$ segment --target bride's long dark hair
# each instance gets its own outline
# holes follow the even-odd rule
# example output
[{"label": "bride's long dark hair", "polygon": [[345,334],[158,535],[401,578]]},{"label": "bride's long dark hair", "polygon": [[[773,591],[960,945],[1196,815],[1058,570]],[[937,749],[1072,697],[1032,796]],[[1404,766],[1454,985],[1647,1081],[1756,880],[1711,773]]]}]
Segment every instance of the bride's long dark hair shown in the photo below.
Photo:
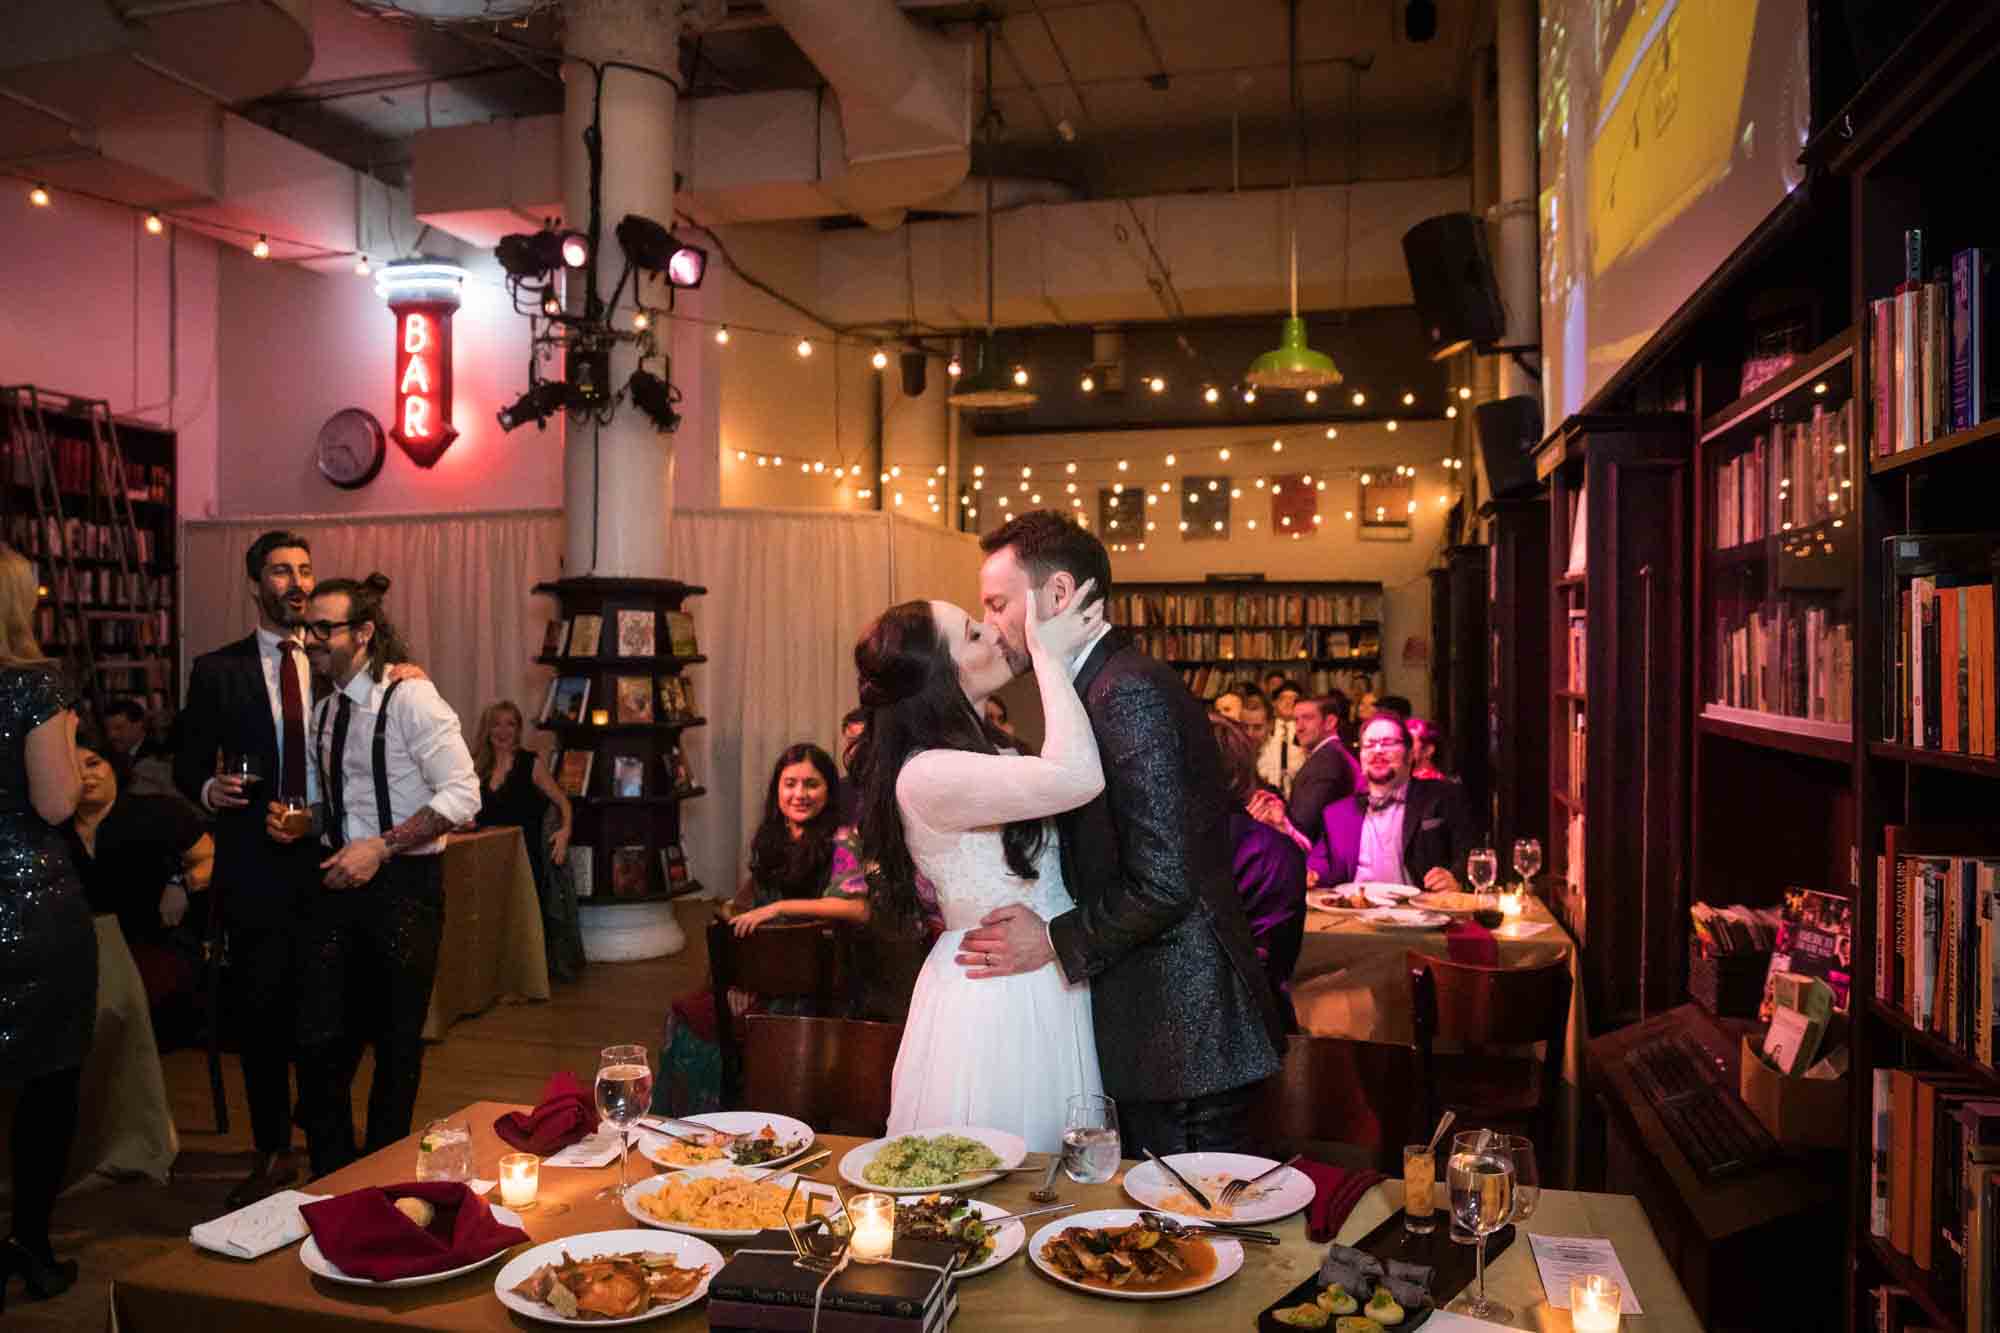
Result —
[{"label": "bride's long dark hair", "polygon": [[[901,770],[912,755],[926,749],[955,749],[995,755],[1012,743],[973,709],[961,686],[954,662],[926,600],[904,602],[883,613],[858,640],[854,651],[862,705],[868,712],[867,726],[846,750],[848,769],[862,790],[860,821],[871,922],[887,930],[906,929],[920,918],[915,872],[895,794]],[[1035,863],[1047,835],[1045,821],[1029,820],[1006,824],[1002,839],[1006,863],[1013,874],[1028,881],[1037,878]]]}]

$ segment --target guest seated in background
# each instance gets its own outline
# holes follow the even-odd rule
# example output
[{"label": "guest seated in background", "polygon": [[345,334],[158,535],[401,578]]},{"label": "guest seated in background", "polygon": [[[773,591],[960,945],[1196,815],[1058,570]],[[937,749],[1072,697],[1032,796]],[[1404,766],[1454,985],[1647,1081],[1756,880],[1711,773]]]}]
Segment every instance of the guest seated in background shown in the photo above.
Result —
[{"label": "guest seated in background", "polygon": [[1265,673],[1261,681],[1261,689],[1266,698],[1275,702],[1276,696],[1285,683],[1285,678],[1282,672],[1275,670]]},{"label": "guest seated in background", "polygon": [[[581,969],[583,958],[574,897],[563,874],[572,832],[572,810],[568,797],[553,778],[542,755],[520,745],[525,722],[520,708],[509,699],[490,703],[481,715],[473,746],[475,770],[480,779],[481,806],[475,822],[481,828],[515,827],[521,829],[543,915],[546,961],[552,980],[572,980]],[[552,808],[558,817],[553,834],[544,841],[545,818]]]},{"label": "guest seated in background", "polygon": [[1243,728],[1259,754],[1264,746],[1271,736],[1271,716],[1268,702],[1261,692],[1252,687],[1245,686],[1242,692],[1243,697],[1240,717],[1236,719]]},{"label": "guest seated in background", "polygon": [[1373,712],[1377,713],[1388,712],[1407,722],[1414,714],[1413,706],[1407,697],[1393,694],[1384,694],[1377,697],[1374,704]]},{"label": "guest seated in background", "polygon": [[1212,700],[1210,711],[1232,721],[1240,721],[1244,701],[1241,691],[1233,686],[1225,689]]},{"label": "guest seated in background", "polygon": [[868,715],[866,710],[857,706],[844,714],[839,751],[842,776],[838,787],[837,814],[839,824],[843,826],[857,826],[860,803],[860,786],[851,773],[855,745],[867,727]]},{"label": "guest seated in background", "polygon": [[[198,990],[207,895],[214,856],[214,842],[188,803],[176,797],[124,793],[125,756],[102,737],[87,733],[77,739],[81,789],[75,813],[62,829],[92,913],[115,915],[145,986],[159,1045],[164,1050],[191,1043],[201,1027],[194,1003]],[[191,893],[200,906],[190,915]]]},{"label": "guest seated in background", "polygon": [[1266,825],[1250,813],[1248,804],[1263,793],[1258,785],[1254,751],[1243,727],[1226,719],[1211,719],[1211,726],[1221,754],[1223,776],[1233,803],[1229,824],[1235,884],[1250,925],[1255,950],[1289,1026],[1294,1026],[1289,984],[1302,946],[1305,916],[1305,851],[1283,832]]},{"label": "guest seated in background", "polygon": [[997,696],[990,696],[982,702],[981,710],[987,722],[1006,736],[1012,737],[1014,733],[1005,702]]},{"label": "guest seated in background", "polygon": [[1302,692],[1298,683],[1281,679],[1269,696],[1271,715],[1270,732],[1257,756],[1257,772],[1260,779],[1283,796],[1288,797],[1304,756],[1294,732],[1293,712]]},{"label": "guest seated in background", "polygon": [[144,703],[137,698],[123,697],[107,705],[101,726],[106,758],[114,751],[122,758],[121,789],[129,795],[178,795],[172,776],[173,748],[153,739],[154,722]]},{"label": "guest seated in background", "polygon": [[1410,777],[1411,749],[1407,725],[1395,715],[1379,710],[1362,729],[1361,763],[1367,787],[1350,797],[1330,803],[1308,858],[1308,885],[1365,882],[1415,885],[1431,891],[1457,891],[1461,887],[1457,872],[1474,845],[1473,821],[1460,784]]},{"label": "guest seated in background", "polygon": [[1251,812],[1264,823],[1290,837],[1304,851],[1322,827],[1325,810],[1330,804],[1353,794],[1363,784],[1361,766],[1336,735],[1337,719],[1345,714],[1346,700],[1336,691],[1316,698],[1297,702],[1293,713],[1299,746],[1306,756],[1298,769],[1288,802],[1268,795],[1251,803]]},{"label": "guest seated in background", "polygon": [[1432,780],[1456,780],[1439,768],[1437,762],[1445,737],[1441,729],[1429,719],[1412,717],[1406,721],[1412,744],[1412,778]]}]

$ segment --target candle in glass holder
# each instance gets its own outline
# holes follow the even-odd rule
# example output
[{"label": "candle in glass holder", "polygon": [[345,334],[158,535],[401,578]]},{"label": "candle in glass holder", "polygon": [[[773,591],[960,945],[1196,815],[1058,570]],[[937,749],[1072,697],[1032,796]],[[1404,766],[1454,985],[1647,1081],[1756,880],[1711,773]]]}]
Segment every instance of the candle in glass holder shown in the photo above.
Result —
[{"label": "candle in glass holder", "polygon": [[1503,893],[1499,896],[1499,906],[1504,916],[1512,918],[1521,916],[1524,910],[1523,894],[1519,891]]},{"label": "candle in glass holder", "polygon": [[591,723],[596,726],[604,726],[609,724],[609,712],[605,709],[594,709],[591,713]]},{"label": "candle in glass holder", "polygon": [[893,1248],[895,1207],[893,1197],[878,1193],[864,1193],[848,1199],[846,1210],[851,1226],[850,1254],[854,1259],[865,1262],[889,1259]]},{"label": "candle in glass holder", "polygon": [[500,1197],[503,1205],[517,1209],[531,1207],[537,1202],[540,1158],[532,1153],[512,1153],[501,1157],[498,1164]]},{"label": "candle in glass holder", "polygon": [[1602,1274],[1580,1274],[1572,1276],[1570,1286],[1571,1308],[1571,1326],[1575,1333],[1618,1333],[1623,1292],[1616,1282]]}]

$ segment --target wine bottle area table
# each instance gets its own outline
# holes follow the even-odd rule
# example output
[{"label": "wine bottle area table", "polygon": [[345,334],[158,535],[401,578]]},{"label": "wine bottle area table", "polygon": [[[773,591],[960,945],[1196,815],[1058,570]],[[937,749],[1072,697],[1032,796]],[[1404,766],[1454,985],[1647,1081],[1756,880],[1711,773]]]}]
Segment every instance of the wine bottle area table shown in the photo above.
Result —
[{"label": "wine bottle area table", "polygon": [[445,922],[431,1004],[422,1035],[428,1041],[442,1040],[451,1024],[462,1017],[485,1010],[502,998],[548,1000],[550,991],[540,903],[521,830],[509,826],[450,836],[443,854]]},{"label": "wine bottle area table", "polygon": [[[473,1273],[432,1286],[377,1292],[324,1282],[301,1266],[296,1245],[244,1263],[190,1247],[136,1267],[112,1284],[111,1322],[114,1333],[177,1333],[194,1327],[215,1333],[276,1329],[351,1332],[357,1329],[489,1330],[545,1327],[518,1318],[498,1303],[491,1285],[503,1259]],[[1307,1241],[1302,1214],[1271,1225],[1284,1241],[1279,1247],[1247,1246],[1243,1270],[1216,1288],[1188,1297],[1162,1301],[1124,1301],[1079,1293],[1043,1277],[1024,1253],[995,1271],[963,1281],[954,1329],[967,1331],[1045,1329],[1063,1322],[1094,1329],[1217,1333],[1254,1328],[1257,1313],[1316,1270],[1325,1247]],[[1628,1333],[1697,1333],[1699,1324],[1635,1199],[1624,1196],[1545,1190],[1527,1231],[1610,1237],[1647,1314],[1626,1320]],[[525,1229],[536,1243],[589,1232],[639,1226],[618,1203],[591,1197],[616,1175],[616,1166],[595,1170],[543,1169],[540,1200],[569,1205],[558,1215],[541,1206],[525,1212]],[[1517,1309],[1516,1327],[1553,1333],[1569,1330],[1568,1314],[1546,1306],[1529,1245],[1523,1236],[1489,1266],[1489,1291]],[[412,1136],[307,1188],[318,1194],[407,1181],[414,1167],[417,1142]],[[471,1124],[476,1175],[494,1179],[503,1146],[491,1125],[511,1105],[482,1101],[452,1115]],[[1365,1196],[1343,1228],[1339,1239],[1353,1242],[1391,1215],[1400,1203],[1400,1184],[1386,1184]],[[1082,1209],[1133,1206],[1117,1183],[1079,1187],[1059,1177],[1059,1194]],[[1033,1175],[1007,1176],[978,1195],[1011,1211],[1028,1207]],[[648,1324],[659,1333],[695,1333],[708,1327],[704,1302]],[[859,1140],[826,1134],[819,1141],[834,1153],[814,1178],[835,1178],[839,1158]],[[634,1154],[634,1179],[653,1169]]]}]

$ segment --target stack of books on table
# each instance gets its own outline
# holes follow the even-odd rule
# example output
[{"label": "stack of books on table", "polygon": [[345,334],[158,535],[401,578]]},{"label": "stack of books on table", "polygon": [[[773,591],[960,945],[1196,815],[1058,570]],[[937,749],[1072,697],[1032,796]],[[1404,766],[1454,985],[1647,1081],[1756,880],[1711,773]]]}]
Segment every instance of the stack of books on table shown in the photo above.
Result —
[{"label": "stack of books on table", "polygon": [[766,1230],[736,1253],[712,1279],[709,1290],[708,1316],[711,1333],[731,1333],[735,1330],[771,1330],[787,1333],[942,1333],[957,1310],[956,1285],[950,1279],[958,1264],[956,1245],[901,1237],[894,1241],[893,1263],[848,1262],[828,1279],[825,1270],[806,1267],[795,1260],[791,1240],[784,1230]]}]

